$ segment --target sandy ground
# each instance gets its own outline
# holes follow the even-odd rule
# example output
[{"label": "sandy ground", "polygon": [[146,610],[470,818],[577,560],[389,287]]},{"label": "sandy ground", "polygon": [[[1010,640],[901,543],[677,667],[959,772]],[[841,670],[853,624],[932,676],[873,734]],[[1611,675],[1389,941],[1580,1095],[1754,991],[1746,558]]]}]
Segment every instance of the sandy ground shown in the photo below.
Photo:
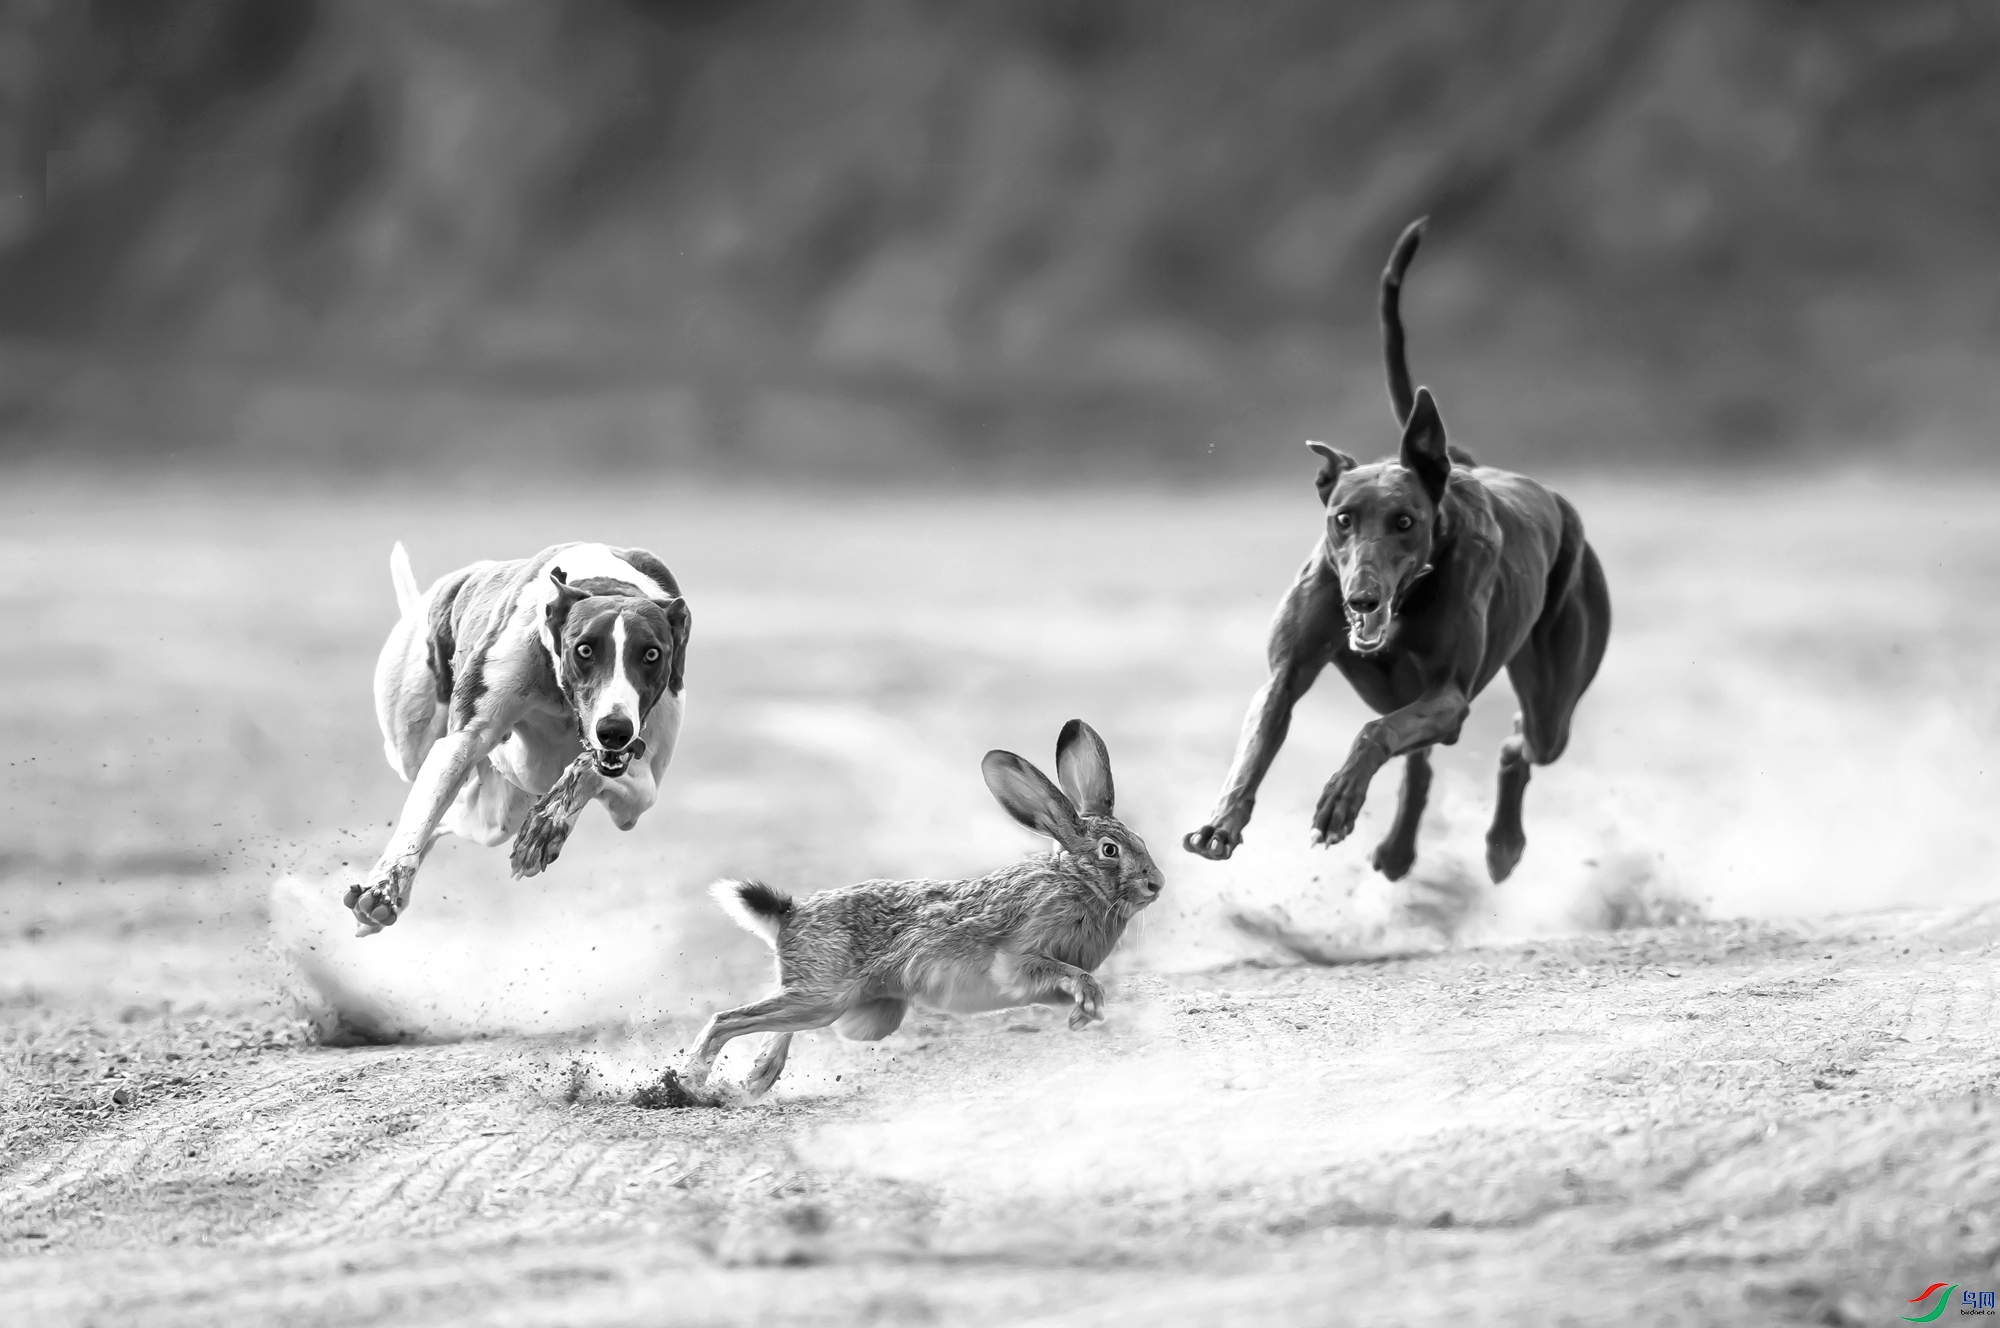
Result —
[{"label": "sandy ground", "polygon": [[[0,642],[9,819],[0,872],[0,1320],[38,1323],[760,1323],[1891,1322],[1930,1283],[2000,1284],[1993,895],[1991,618],[2000,505],[1984,490],[1885,499],[1865,483],[1573,487],[1610,569],[1621,632],[1570,753],[1530,791],[1528,861],[1501,892],[1471,875],[1509,698],[1489,694],[1441,771],[1417,873],[1393,890],[1360,867],[1392,800],[1380,783],[1356,840],[1328,854],[1303,847],[1305,814],[1362,712],[1333,686],[1307,706],[1238,860],[1211,867],[1170,849],[1204,811],[1259,664],[1263,618],[1311,535],[1310,493],[885,495],[660,491],[654,519],[604,534],[658,547],[686,581],[697,614],[688,736],[663,804],[630,836],[589,818],[550,876],[510,884],[497,854],[441,846],[403,923],[365,942],[339,928],[329,901],[372,856],[401,790],[380,759],[364,682],[392,606],[381,562],[391,536],[410,540],[420,575],[590,526],[588,495],[478,498],[143,489],[27,479],[3,497],[7,609],[35,629]],[[876,1046],[807,1037],[770,1100],[727,1110],[643,1111],[624,1101],[714,1009],[756,994],[767,960],[698,893],[724,870],[807,890],[879,873],[977,871],[1027,847],[977,785],[977,753],[1001,744],[1038,759],[1073,712],[1107,734],[1128,818],[1159,848],[1170,890],[1109,968],[1110,1021],[1082,1034],[1039,1012],[917,1020]],[[321,1047],[288,952],[429,1044]],[[1321,968],[1227,925],[1237,911],[1396,960]],[[1853,537],[1886,524],[1916,534],[1895,543]]]}]

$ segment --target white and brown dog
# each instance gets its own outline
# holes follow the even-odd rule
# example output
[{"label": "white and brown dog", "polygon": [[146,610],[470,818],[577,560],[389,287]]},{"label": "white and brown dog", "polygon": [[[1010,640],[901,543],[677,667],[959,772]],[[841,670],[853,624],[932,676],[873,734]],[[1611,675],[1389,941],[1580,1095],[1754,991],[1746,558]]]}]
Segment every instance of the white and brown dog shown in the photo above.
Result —
[{"label": "white and brown dog", "polygon": [[436,838],[447,831],[492,847],[516,836],[511,862],[516,876],[534,876],[554,861],[584,806],[602,800],[618,828],[628,831],[655,802],[681,726],[690,613],[672,574],[651,552],[589,543],[558,544],[528,559],[479,562],[444,576],[420,593],[403,546],[397,543],[389,561],[401,613],[374,672],[376,706],[389,763],[412,787],[388,844],[365,883],[350,887],[345,898],[365,936],[393,923],[408,903],[416,870]]}]

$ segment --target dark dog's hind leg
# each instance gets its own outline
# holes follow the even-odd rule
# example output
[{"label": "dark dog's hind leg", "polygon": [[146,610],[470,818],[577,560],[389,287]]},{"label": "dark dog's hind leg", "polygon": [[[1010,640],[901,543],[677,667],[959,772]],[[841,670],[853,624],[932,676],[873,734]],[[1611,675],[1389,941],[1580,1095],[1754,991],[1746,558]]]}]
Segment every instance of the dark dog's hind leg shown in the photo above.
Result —
[{"label": "dark dog's hind leg", "polygon": [[1375,850],[1372,859],[1373,866],[1390,880],[1398,880],[1410,870],[1416,855],[1416,840],[1432,777],[1428,747],[1410,753],[1406,759],[1395,819],[1389,832]]},{"label": "dark dog's hind leg", "polygon": [[1525,835],[1521,818],[1524,795],[1530,779],[1532,758],[1521,733],[1522,719],[1517,715],[1514,734],[1501,745],[1497,803],[1494,819],[1487,835],[1486,859],[1490,878],[1496,885],[1505,880],[1518,863],[1525,849]]},{"label": "dark dog's hind leg", "polygon": [[1550,765],[1566,750],[1574,709],[1599,668],[1608,638],[1610,607],[1604,576],[1595,554],[1577,535],[1581,562],[1570,564],[1574,575],[1549,605],[1524,646],[1508,664],[1509,677],[1522,709],[1515,722],[1515,735],[1501,745],[1498,804],[1487,838],[1488,875],[1497,884],[1509,876],[1524,852],[1525,836],[1520,815],[1532,765]]}]

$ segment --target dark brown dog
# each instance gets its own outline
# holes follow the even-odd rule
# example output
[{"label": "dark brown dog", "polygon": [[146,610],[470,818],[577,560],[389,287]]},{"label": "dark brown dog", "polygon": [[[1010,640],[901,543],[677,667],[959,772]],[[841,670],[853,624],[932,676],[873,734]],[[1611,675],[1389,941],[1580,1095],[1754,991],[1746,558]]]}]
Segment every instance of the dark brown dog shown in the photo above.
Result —
[{"label": "dark brown dog", "polygon": [[1398,460],[1364,464],[1320,442],[1307,445],[1325,461],[1315,483],[1326,510],[1326,531],[1279,608],[1267,648],[1272,677],[1253,700],[1231,769],[1209,822],[1183,839],[1186,850],[1218,861],[1232,855],[1252,814],[1257,790],[1288,730],[1292,709],[1327,664],[1333,664],[1380,717],[1363,726],[1344,764],[1325,787],[1313,818],[1314,842],[1336,844],[1351,833],[1373,775],[1393,756],[1407,758],[1394,826],[1372,856],[1375,867],[1394,880],[1409,870],[1430,781],[1429,747],[1456,742],[1471,702],[1505,666],[1521,706],[1513,735],[1501,749],[1498,806],[1487,840],[1488,873],[1497,884],[1511,873],[1526,846],[1520,812],[1531,766],[1554,762],[1566,748],[1573,709],[1598,670],[1609,632],[1610,604],[1601,566],[1570,503],[1531,479],[1477,464],[1449,444],[1431,392],[1411,389],[1398,306],[1401,280],[1424,229],[1420,219],[1400,236],[1382,279],[1381,310],[1391,400],[1403,432]]}]

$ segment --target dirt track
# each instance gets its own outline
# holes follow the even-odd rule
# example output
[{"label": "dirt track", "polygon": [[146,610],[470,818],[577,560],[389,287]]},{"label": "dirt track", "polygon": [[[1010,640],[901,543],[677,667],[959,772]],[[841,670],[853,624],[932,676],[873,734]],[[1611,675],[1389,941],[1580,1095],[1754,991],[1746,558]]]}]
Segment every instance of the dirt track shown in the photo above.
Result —
[{"label": "dirt track", "polygon": [[776,1097],[749,1109],[644,1112],[587,1091],[566,1103],[571,1041],[516,1039],[393,1050],[250,1046],[156,1063],[195,1085],[153,1085],[0,1175],[0,1301],[34,1323],[1023,1323],[1423,1322],[1450,1312],[1485,1322],[1876,1322],[1931,1281],[1991,1282],[2000,1254],[2000,1117],[1981,1106],[2000,1083],[1993,972],[2000,911],[1943,916],[1882,915],[1807,931],[1736,925],[1653,931],[1338,969],[1246,965],[1192,978],[1129,977],[1114,987],[1111,1026],[1076,1036],[1039,1014],[924,1021],[876,1049],[809,1038]]},{"label": "dirt track", "polygon": [[[0,600],[34,631],[0,635],[0,813],[0,1324],[899,1323],[1893,1322],[1934,1281],[2000,1286],[1992,797],[2000,620],[1964,611],[2000,594],[2000,503],[1990,489],[1918,491],[1843,483],[1574,489],[1610,569],[1621,623],[1571,750],[1531,790],[1528,860],[1500,891],[1475,873],[1508,697],[1487,695],[1440,766],[1417,872],[1393,892],[1365,863],[1394,796],[1380,781],[1355,840],[1329,853],[1305,846],[1306,814],[1362,715],[1338,686],[1308,697],[1242,852],[1225,865],[1164,853],[1170,888],[1113,960],[1110,1026],[1074,1035],[1043,1015],[916,1021],[876,1048],[805,1038],[775,1098],[743,1111],[644,1112],[618,1100],[716,1008],[756,994],[768,959],[702,896],[715,875],[750,873],[802,891],[872,875],[982,871],[1027,846],[978,784],[977,756],[996,743],[1044,756],[1062,719],[1086,715],[1112,745],[1123,813],[1162,850],[1204,813],[1260,664],[1269,606],[1311,533],[1311,490],[820,496],[661,485],[613,537],[665,550],[697,600],[689,729],[660,806],[629,836],[589,819],[550,876],[515,884],[491,852],[440,844],[408,918],[376,939],[318,930],[353,990],[428,1016],[433,1037],[512,1027],[551,1035],[357,1051],[306,1046],[270,956],[272,877],[292,872],[326,909],[374,851],[403,790],[382,763],[364,682],[394,607],[382,562],[392,538],[409,539],[421,572],[596,530],[596,494],[505,495],[443,508],[433,495],[0,485]],[[1337,946],[1454,938],[1447,954],[1331,970],[1282,963],[1222,922],[1235,909],[1284,911]],[[51,583],[115,587],[128,649],[104,650],[98,599],[45,594]],[[1834,914],[1850,921],[1611,930],[1651,920]],[[553,1032],[634,1014],[667,1018],[635,1043]],[[1896,563],[1854,529],[1897,529]]]}]

